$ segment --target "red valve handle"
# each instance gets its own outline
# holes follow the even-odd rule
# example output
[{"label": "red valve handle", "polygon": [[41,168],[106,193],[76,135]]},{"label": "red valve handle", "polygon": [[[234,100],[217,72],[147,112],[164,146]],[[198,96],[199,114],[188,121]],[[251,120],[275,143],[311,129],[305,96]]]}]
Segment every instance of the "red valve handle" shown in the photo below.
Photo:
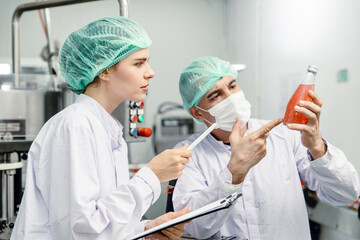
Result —
[{"label": "red valve handle", "polygon": [[152,135],[152,131],[151,128],[143,127],[144,128],[140,128],[138,131],[138,135],[141,136],[146,137],[150,137]]}]

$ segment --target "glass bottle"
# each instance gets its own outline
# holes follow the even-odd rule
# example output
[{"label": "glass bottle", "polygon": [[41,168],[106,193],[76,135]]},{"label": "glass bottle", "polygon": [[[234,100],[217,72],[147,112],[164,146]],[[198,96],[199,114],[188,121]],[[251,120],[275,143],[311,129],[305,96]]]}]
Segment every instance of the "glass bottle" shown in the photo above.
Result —
[{"label": "glass bottle", "polygon": [[313,102],[312,98],[308,96],[308,91],[310,90],[314,91],[314,87],[316,75],[318,71],[318,67],[309,65],[311,66],[308,66],[307,73],[303,79],[295,92],[289,101],[287,106],[285,115],[283,119],[283,124],[288,124],[292,123],[301,124],[307,124],[308,120],[304,115],[296,111],[295,111],[294,107],[299,105],[299,101],[301,100],[306,101]]}]

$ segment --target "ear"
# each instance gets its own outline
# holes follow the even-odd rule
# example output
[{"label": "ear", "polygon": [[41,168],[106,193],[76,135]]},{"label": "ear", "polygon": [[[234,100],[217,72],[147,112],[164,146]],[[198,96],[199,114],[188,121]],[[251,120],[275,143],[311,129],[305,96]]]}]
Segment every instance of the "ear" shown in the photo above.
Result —
[{"label": "ear", "polygon": [[98,74],[99,79],[103,81],[109,81],[109,73],[108,69],[105,69],[105,70]]},{"label": "ear", "polygon": [[203,114],[200,109],[196,108],[197,107],[192,107],[188,109],[190,110],[189,111],[192,116],[193,117],[198,120],[203,121],[204,121],[205,118]]}]

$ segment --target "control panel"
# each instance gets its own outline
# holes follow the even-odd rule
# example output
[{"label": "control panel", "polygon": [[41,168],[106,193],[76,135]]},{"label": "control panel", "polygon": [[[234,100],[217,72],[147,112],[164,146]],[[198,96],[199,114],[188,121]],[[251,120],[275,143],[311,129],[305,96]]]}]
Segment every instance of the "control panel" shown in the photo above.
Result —
[{"label": "control panel", "polygon": [[143,141],[152,135],[152,129],[146,126],[145,106],[145,102],[125,101],[116,108],[113,112],[113,116],[118,119],[123,126],[124,127],[123,131],[123,135],[126,142],[136,142]]}]

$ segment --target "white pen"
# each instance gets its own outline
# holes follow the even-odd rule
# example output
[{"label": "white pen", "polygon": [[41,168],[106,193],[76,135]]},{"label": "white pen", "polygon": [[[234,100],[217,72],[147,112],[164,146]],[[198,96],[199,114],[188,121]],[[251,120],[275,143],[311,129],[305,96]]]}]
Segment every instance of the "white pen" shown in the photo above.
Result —
[{"label": "white pen", "polygon": [[190,146],[186,149],[191,150],[199,143],[212,131],[216,128],[217,124],[218,123],[214,123],[206,130],[192,143],[191,142]]}]

